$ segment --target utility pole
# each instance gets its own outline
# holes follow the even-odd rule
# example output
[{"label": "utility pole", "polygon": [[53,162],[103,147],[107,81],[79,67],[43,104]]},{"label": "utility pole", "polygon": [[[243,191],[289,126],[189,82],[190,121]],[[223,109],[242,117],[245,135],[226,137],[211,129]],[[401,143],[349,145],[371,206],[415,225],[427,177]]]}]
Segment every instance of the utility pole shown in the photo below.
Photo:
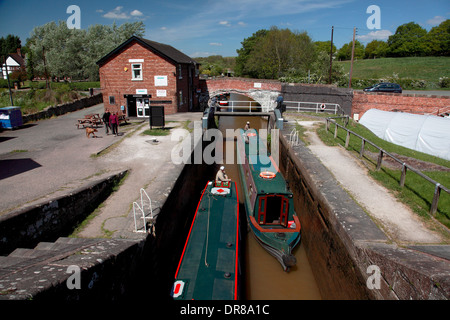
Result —
[{"label": "utility pole", "polygon": [[355,46],[355,42],[356,28],[354,28],[353,33],[353,40],[352,49],[351,64],[349,78],[349,86],[347,87],[351,88],[352,76],[353,68],[354,54]]},{"label": "utility pole", "polygon": [[330,60],[329,77],[329,84],[331,84],[332,70],[332,65],[333,49],[333,38],[334,26],[332,26],[331,37],[331,41],[330,56]]}]

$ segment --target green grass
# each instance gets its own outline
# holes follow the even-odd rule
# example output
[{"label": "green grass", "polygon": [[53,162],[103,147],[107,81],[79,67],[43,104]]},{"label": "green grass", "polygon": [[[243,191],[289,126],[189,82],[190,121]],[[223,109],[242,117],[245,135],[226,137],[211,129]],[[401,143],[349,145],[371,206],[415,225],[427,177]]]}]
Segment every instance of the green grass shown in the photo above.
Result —
[{"label": "green grass", "polygon": [[159,128],[155,129],[148,129],[142,132],[141,135],[159,136],[166,136],[170,134],[170,129],[173,129],[171,128]]},{"label": "green grass", "polygon": [[[418,80],[424,80],[428,82],[435,83],[439,83],[439,78],[444,76],[449,77],[450,63],[450,57],[408,57],[404,58],[391,58],[369,59],[354,61],[352,77],[358,79],[384,79],[392,77],[396,73],[400,79],[407,78]],[[346,72],[350,72],[350,61],[337,61],[333,63],[341,64]]]},{"label": "green grass", "polygon": [[[389,169],[383,166],[380,170],[376,171],[376,160],[369,157],[363,157],[370,167],[370,174],[377,180],[394,193],[399,199],[410,207],[415,212],[426,219],[428,219],[435,186],[411,171],[407,171],[404,188],[399,187],[401,171]],[[360,124],[350,120],[348,127],[350,130],[362,136],[390,153],[393,153],[433,163],[450,168],[450,161],[416,151],[390,143],[379,138],[369,130]],[[318,135],[326,144],[331,146],[339,144],[345,147],[346,135],[346,131],[342,129],[338,129],[338,134],[335,140],[334,133],[335,126],[330,123],[330,131],[326,130],[325,125],[322,125],[317,131]],[[450,195],[441,190],[437,212],[435,218],[448,228],[450,228]],[[443,186],[450,187],[450,171],[423,171],[425,175],[438,182]],[[349,145],[347,150],[358,155],[361,148],[361,139],[351,134]],[[366,143],[365,148],[368,152],[379,153],[376,148]]]}]

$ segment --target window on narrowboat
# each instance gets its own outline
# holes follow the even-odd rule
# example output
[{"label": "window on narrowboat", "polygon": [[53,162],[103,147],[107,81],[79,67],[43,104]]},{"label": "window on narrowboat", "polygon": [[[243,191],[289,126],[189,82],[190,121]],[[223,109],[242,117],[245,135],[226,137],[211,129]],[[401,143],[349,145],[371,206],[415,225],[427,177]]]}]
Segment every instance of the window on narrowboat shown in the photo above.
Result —
[{"label": "window on narrowboat", "polygon": [[259,198],[258,222],[259,224],[274,225],[280,225],[287,228],[288,218],[288,211],[289,209],[288,200],[286,197],[279,195],[270,195],[268,196],[264,196]]}]

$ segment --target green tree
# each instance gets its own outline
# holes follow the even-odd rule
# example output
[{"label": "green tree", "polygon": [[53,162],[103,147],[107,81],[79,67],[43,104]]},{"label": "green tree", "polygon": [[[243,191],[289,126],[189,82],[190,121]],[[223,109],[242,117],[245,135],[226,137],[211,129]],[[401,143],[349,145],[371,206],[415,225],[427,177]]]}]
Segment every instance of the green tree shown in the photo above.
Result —
[{"label": "green tree", "polygon": [[425,41],[428,47],[428,54],[436,56],[450,56],[450,19],[443,22],[438,26],[432,28],[425,37]]},{"label": "green tree", "polygon": [[[316,41],[315,44],[316,49],[317,53],[322,52],[326,52],[329,56],[330,52],[331,46],[331,41]],[[332,51],[333,55],[337,52],[337,49],[334,43]]]},{"label": "green tree", "polygon": [[21,48],[21,42],[20,37],[9,34],[6,38],[2,37],[1,39],[0,37],[0,57],[4,57],[9,54],[11,53],[15,53],[17,52],[17,48]]},{"label": "green tree", "polygon": [[[252,49],[245,58],[246,63],[244,67],[245,75],[257,78],[277,79],[281,77],[305,74],[311,69],[316,57],[315,48],[313,42],[306,32],[293,32],[288,29],[280,29],[273,27],[262,36],[256,38],[252,44]],[[238,65],[238,57],[236,63]]]},{"label": "green tree", "polygon": [[[338,61],[339,60],[350,60],[352,55],[353,40],[348,43],[343,45],[339,50],[337,54]],[[363,44],[359,41],[355,39],[355,46],[354,59],[363,59],[364,57],[364,53],[365,49]]]},{"label": "green tree", "polygon": [[389,36],[388,43],[389,48],[388,55],[395,57],[422,56],[426,55],[430,52],[427,47],[425,39],[426,39],[427,31],[419,25],[413,22],[409,22],[398,27],[394,35]]},{"label": "green tree", "polygon": [[369,59],[376,58],[385,57],[387,53],[388,49],[388,45],[386,42],[378,40],[374,40],[367,44],[367,45],[365,49],[365,53],[364,57],[367,59],[368,57]]},{"label": "green tree", "polygon": [[59,78],[69,77],[72,79],[81,79],[98,80],[98,67],[96,63],[99,59],[133,35],[139,36],[143,36],[144,32],[144,27],[143,22],[125,23],[118,27],[115,23],[111,26],[105,26],[99,25],[91,26],[88,30],[78,29],[68,29],[65,21],[60,21],[59,23],[51,22],[33,29],[31,36],[26,42],[31,52],[26,56],[33,67],[33,71],[36,76],[42,76],[47,72],[48,76]]},{"label": "green tree", "polygon": [[258,77],[250,71],[247,67],[247,63],[251,55],[253,54],[256,43],[264,37],[268,32],[268,30],[262,29],[255,32],[251,37],[244,39],[241,43],[243,48],[237,49],[238,55],[236,59],[235,76],[249,76],[254,78]]}]

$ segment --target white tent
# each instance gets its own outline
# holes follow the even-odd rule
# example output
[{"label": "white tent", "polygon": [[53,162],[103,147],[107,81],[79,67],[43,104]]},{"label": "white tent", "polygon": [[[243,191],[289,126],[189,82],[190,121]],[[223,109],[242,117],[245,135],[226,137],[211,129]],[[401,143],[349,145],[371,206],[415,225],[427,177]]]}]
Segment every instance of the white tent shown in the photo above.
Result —
[{"label": "white tent", "polygon": [[384,140],[415,150],[445,159],[450,161],[450,118],[441,117],[429,115],[421,115],[398,112],[391,112],[372,109],[364,113],[359,122]]}]

